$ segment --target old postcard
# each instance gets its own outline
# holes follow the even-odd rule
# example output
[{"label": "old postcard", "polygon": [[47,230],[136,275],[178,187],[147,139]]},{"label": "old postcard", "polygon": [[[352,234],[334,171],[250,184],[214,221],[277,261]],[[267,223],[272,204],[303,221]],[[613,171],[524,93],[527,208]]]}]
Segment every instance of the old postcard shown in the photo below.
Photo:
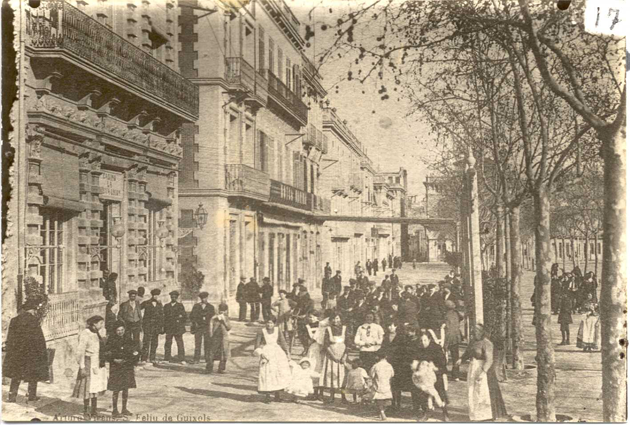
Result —
[{"label": "old postcard", "polygon": [[2,411],[3,421],[266,422],[475,422],[625,422],[627,418],[626,53],[627,1],[611,0],[11,0],[3,10],[3,116]]}]

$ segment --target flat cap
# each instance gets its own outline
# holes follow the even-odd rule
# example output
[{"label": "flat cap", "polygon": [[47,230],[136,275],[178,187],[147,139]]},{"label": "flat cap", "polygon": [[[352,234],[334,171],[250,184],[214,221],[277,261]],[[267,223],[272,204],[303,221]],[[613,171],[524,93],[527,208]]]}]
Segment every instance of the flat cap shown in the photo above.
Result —
[{"label": "flat cap", "polygon": [[181,294],[178,291],[174,290],[175,291],[171,291],[169,294],[169,295],[174,296],[178,296]]},{"label": "flat cap", "polygon": [[159,295],[161,294],[161,290],[157,288],[156,289],[152,289],[151,291],[151,295]]},{"label": "flat cap", "polygon": [[204,291],[202,292],[200,292],[198,296],[203,299],[204,298],[208,298],[209,294],[208,292]]},{"label": "flat cap", "polygon": [[137,295],[138,292],[134,289],[132,289],[127,292],[130,295]]}]

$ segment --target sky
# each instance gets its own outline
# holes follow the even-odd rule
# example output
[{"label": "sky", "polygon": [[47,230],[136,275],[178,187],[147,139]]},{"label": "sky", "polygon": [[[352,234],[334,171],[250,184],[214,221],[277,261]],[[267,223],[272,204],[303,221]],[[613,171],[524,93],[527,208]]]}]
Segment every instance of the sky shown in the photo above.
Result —
[{"label": "sky", "polygon": [[[408,170],[409,195],[424,195],[424,187],[422,182],[427,174],[427,163],[435,153],[435,142],[429,135],[428,127],[416,117],[407,117],[411,104],[397,92],[393,92],[394,82],[386,73],[383,82],[377,78],[371,78],[362,84],[357,80],[348,81],[347,76],[349,68],[353,66],[355,75],[358,68],[354,63],[355,55],[347,55],[325,63],[320,69],[331,106],[337,108],[337,114],[348,122],[349,127],[368,150],[368,154],[380,171],[395,171],[402,167]],[[317,66],[316,55],[332,44],[334,35],[332,30],[322,31],[322,24],[333,25],[341,15],[355,9],[361,2],[353,0],[285,0],[301,23],[301,33],[304,38],[306,25],[310,25],[315,33],[308,41],[307,55]],[[382,84],[388,86],[390,98],[383,101],[378,91]],[[375,39],[376,34],[367,30],[356,34],[355,38]]]}]

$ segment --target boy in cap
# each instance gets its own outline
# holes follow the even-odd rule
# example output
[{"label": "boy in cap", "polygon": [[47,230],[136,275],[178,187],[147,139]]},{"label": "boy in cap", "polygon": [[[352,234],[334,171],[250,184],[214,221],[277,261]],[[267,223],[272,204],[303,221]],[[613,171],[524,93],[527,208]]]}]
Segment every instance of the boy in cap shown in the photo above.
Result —
[{"label": "boy in cap", "polygon": [[178,302],[179,292],[177,291],[173,291],[169,293],[172,301],[164,306],[164,331],[166,335],[164,350],[164,360],[168,362],[171,361],[171,350],[173,339],[174,338],[176,342],[178,351],[177,362],[185,364],[185,347],[183,341],[183,335],[186,331],[185,327],[186,319],[186,312],[182,303]]},{"label": "boy in cap", "polygon": [[129,299],[121,304],[118,313],[118,320],[124,322],[126,327],[126,333],[127,337],[133,340],[139,350],[141,345],[140,333],[142,329],[142,315],[140,302],[137,299],[137,291],[133,289],[128,291],[128,295]]},{"label": "boy in cap", "polygon": [[146,362],[148,360],[153,363],[157,363],[156,358],[156,352],[159,341],[159,335],[164,333],[164,313],[162,304],[157,298],[161,294],[161,290],[156,288],[151,291],[151,298],[143,302],[140,306],[144,311],[143,320],[143,332],[144,330],[143,347],[141,361]]},{"label": "boy in cap", "polygon": [[191,333],[193,333],[195,338],[195,349],[193,361],[193,365],[199,363],[200,359],[202,341],[204,348],[204,357],[207,362],[208,358],[208,353],[210,345],[209,337],[210,339],[209,323],[215,312],[214,307],[210,304],[207,301],[209,295],[206,291],[199,293],[200,302],[194,305],[190,315],[191,327]]}]

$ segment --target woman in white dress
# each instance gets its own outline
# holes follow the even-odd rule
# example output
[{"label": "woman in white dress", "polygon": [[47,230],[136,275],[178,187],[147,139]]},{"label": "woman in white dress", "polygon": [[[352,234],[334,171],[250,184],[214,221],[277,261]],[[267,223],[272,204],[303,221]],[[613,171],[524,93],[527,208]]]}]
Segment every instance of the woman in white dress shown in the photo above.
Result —
[{"label": "woman in white dress", "polygon": [[271,315],[266,322],[264,328],[260,330],[257,335],[254,354],[260,356],[260,361],[258,389],[259,393],[265,394],[264,403],[271,403],[271,393],[275,394],[275,401],[280,402],[280,392],[289,386],[291,379],[291,372],[289,364],[290,357],[287,343],[283,335],[276,326],[277,319]]},{"label": "woman in white dress", "polygon": [[84,399],[84,415],[88,417],[97,415],[97,397],[104,394],[107,389],[107,370],[105,366],[105,358],[102,354],[102,348],[104,348],[104,340],[100,333],[104,326],[104,319],[100,316],[93,316],[87,320],[87,328],[82,331],[79,335],[79,341],[77,351],[79,366],[78,375],[73,393],[73,397]]}]

